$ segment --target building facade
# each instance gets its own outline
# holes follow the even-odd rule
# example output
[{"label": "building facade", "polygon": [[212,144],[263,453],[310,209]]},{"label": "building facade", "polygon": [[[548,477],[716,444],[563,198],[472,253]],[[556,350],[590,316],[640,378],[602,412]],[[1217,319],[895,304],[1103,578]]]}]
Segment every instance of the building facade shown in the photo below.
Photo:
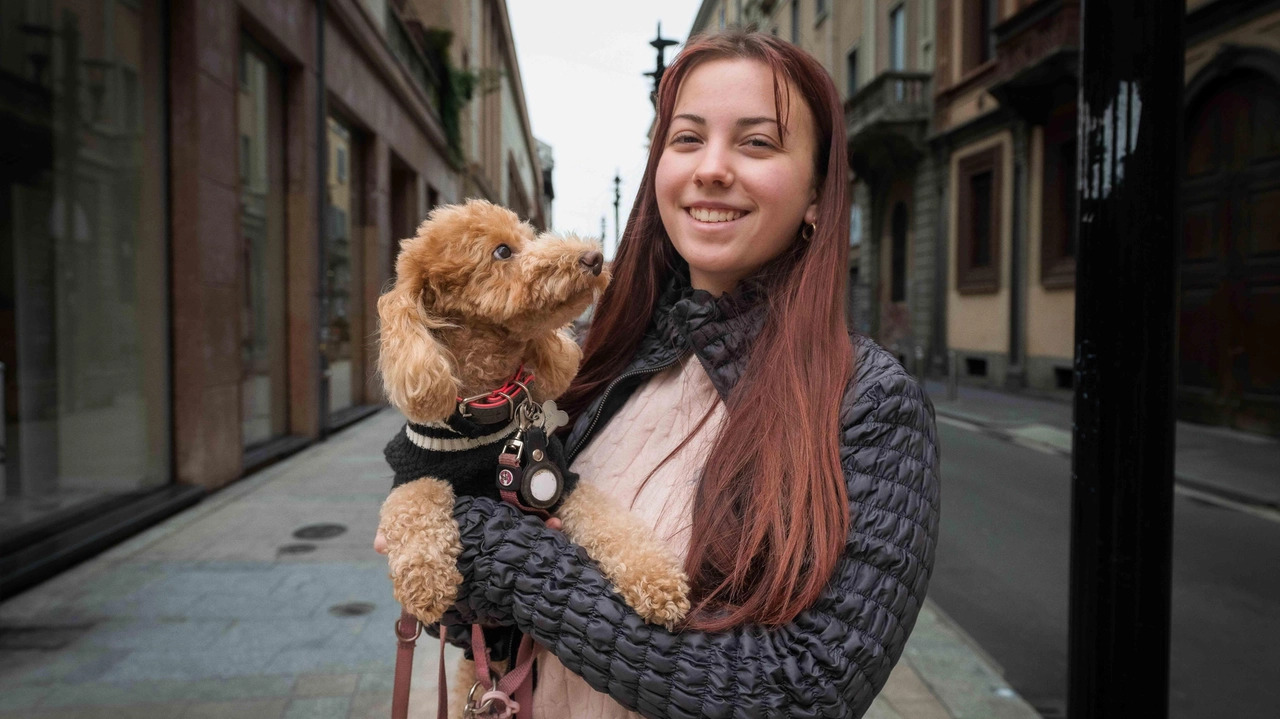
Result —
[{"label": "building facade", "polygon": [[[1073,386],[1077,155],[1076,135],[1079,9],[1077,0],[981,2],[940,0],[935,149],[947,159],[947,346],[956,351],[960,374],[971,382],[1018,389],[1067,390]],[[1267,331],[1280,325],[1280,204],[1280,3],[1254,0],[1191,0],[1187,2],[1184,112],[1183,237],[1169,239],[1179,251],[1178,400],[1180,418],[1280,435],[1280,357]],[[1114,113],[1141,99],[1136,88],[1121,88]]]},{"label": "building facade", "polygon": [[850,3],[831,0],[705,0],[697,14],[691,34],[745,26],[787,39],[813,55],[828,70],[844,102],[848,143],[850,216],[849,314],[854,326],[894,352],[907,368],[923,373],[930,359],[943,356],[938,318],[936,230],[940,189],[938,162],[928,145],[932,115],[932,73],[935,60],[935,0],[858,0]]},{"label": "building facade", "polygon": [[[529,128],[503,2],[478,0],[468,6],[491,20],[480,32],[447,39],[447,29],[423,24],[407,2],[374,0],[18,0],[0,4],[0,128],[7,137],[0,161],[0,359],[3,368],[4,460],[0,515],[0,595],[10,593],[383,406],[376,374],[376,299],[393,274],[398,245],[433,206],[479,195],[509,206],[543,225],[542,172]],[[492,92],[454,56],[483,57],[482,67],[496,67]]]},{"label": "building facade", "polygon": [[[744,25],[785,38],[812,53],[828,69],[844,97],[851,169],[851,316],[857,328],[878,340],[915,372],[943,376],[953,363],[962,382],[1005,389],[1066,392],[1073,384],[1075,290],[1079,0],[742,0],[705,0],[696,16],[693,33]],[[1183,418],[1280,435],[1280,356],[1267,330],[1280,326],[1280,165],[1280,109],[1280,3],[1273,0],[1186,0],[1184,223],[1180,251],[1179,410]],[[1113,111],[1119,113],[1141,97],[1128,87]]]}]

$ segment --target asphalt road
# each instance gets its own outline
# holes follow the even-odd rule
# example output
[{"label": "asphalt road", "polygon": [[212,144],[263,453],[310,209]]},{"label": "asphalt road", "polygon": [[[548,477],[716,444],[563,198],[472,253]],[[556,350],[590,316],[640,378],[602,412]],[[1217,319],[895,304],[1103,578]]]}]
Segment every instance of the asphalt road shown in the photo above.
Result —
[{"label": "asphalt road", "polygon": [[[946,423],[941,417],[938,426],[942,448],[943,486],[941,536],[930,595],[1003,670],[1006,680],[1048,719],[1065,716],[1070,469],[1069,460]],[[1175,498],[1173,601],[1170,716],[1174,719],[1269,718],[1280,712],[1280,548],[1280,523],[1179,496]]]}]

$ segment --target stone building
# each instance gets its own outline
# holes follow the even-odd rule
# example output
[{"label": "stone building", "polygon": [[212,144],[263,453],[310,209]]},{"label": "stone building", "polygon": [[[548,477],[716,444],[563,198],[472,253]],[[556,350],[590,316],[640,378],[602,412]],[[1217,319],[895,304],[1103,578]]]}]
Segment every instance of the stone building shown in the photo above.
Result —
[{"label": "stone building", "polygon": [[3,478],[0,493],[0,594],[6,595],[383,406],[376,368],[376,298],[392,276],[399,239],[409,236],[431,206],[479,195],[509,205],[536,224],[544,225],[543,175],[529,125],[503,1],[453,2],[468,12],[464,32],[429,22],[436,3],[399,0],[13,0],[0,8],[0,269],[0,360],[3,364]]},{"label": "stone building", "polygon": [[851,3],[828,0],[759,1],[707,0],[701,5],[691,32],[714,32],[727,27],[750,27],[782,37],[808,51],[829,71],[844,102],[850,166],[850,225],[849,309],[853,324],[896,354],[912,371],[923,372],[930,357],[940,356],[936,271],[939,264],[935,242],[940,186],[936,160],[927,143],[932,115],[931,75],[934,62],[934,0],[859,0]]},{"label": "stone building", "polygon": [[1280,436],[1280,345],[1273,335],[1280,326],[1280,2],[1229,0],[1189,0],[1185,29],[1187,49],[1184,128],[1186,141],[1183,193],[1183,235],[1180,239],[1179,414],[1185,418]]}]

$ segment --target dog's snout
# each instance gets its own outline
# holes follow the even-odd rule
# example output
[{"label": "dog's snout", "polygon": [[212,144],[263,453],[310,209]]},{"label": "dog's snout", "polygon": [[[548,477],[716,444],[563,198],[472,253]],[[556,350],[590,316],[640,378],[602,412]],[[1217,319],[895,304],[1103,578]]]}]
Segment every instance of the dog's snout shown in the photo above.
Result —
[{"label": "dog's snout", "polygon": [[579,257],[579,262],[585,271],[589,271],[593,275],[598,276],[603,268],[603,256],[601,252],[593,250],[584,253]]}]

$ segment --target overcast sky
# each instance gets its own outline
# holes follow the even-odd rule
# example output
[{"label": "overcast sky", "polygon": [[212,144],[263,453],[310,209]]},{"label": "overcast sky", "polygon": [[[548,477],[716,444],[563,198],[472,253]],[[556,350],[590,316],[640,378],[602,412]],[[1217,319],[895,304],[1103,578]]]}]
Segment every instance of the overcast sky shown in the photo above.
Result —
[{"label": "overcast sky", "polygon": [[[555,164],[554,172],[553,230],[599,237],[601,217],[607,217],[606,255],[611,256],[614,232],[613,179],[616,170],[621,170],[622,184],[621,222],[624,226],[647,159],[647,132],[654,113],[648,96],[653,82],[642,74],[653,70],[657,53],[648,43],[654,38],[657,24],[661,20],[663,36],[684,43],[700,3],[696,0],[650,0],[646,2],[603,2],[599,0],[507,0],[533,134],[553,147]],[[668,65],[681,46],[667,48]]]}]

